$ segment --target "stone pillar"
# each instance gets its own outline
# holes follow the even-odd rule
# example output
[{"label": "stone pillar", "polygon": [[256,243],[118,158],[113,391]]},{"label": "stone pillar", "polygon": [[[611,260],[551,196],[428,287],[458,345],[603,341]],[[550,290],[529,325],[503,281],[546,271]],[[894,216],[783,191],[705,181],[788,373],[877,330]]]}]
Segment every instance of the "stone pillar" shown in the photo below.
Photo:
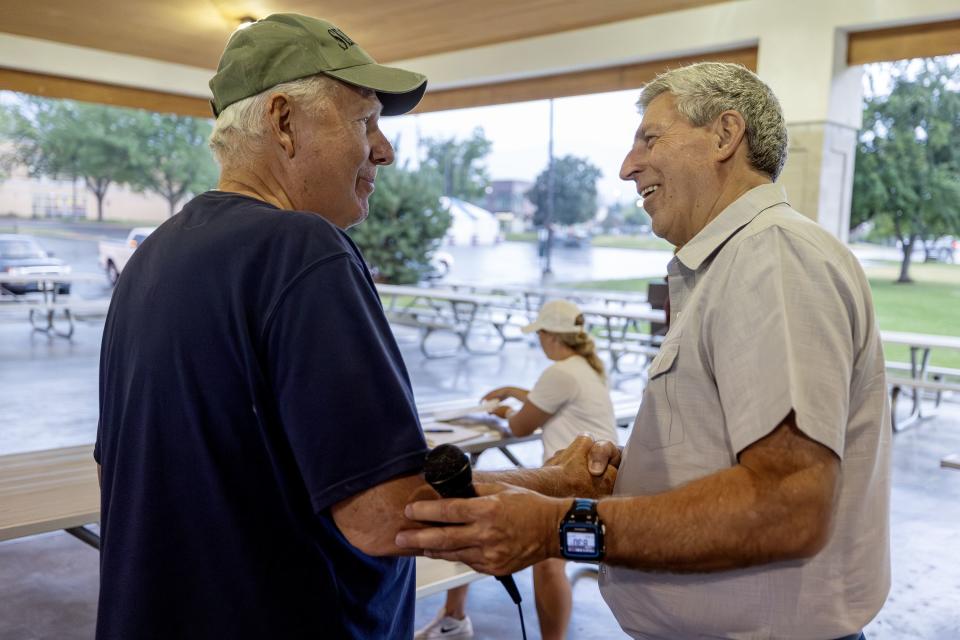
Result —
[{"label": "stone pillar", "polygon": [[799,211],[818,221],[824,228],[844,242],[848,239],[855,153],[858,131],[844,124],[824,121],[809,123],[788,123],[789,141],[789,158],[779,181],[785,187],[791,205]]},{"label": "stone pillar", "polygon": [[859,130],[862,123],[862,68],[846,66],[846,34],[826,29],[821,25],[792,24],[790,34],[775,33],[759,41],[758,74],[774,88],[780,98],[787,124],[790,142],[787,162],[778,182],[783,185],[793,207],[817,221],[826,229],[844,242],[848,240],[855,154]]}]

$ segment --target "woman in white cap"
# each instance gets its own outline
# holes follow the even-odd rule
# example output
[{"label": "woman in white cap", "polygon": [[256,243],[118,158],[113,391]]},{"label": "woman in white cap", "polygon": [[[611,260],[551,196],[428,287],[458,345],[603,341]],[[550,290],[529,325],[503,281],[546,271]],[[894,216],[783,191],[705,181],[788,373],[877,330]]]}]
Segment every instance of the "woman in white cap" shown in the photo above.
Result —
[{"label": "woman in white cap", "polygon": [[[523,403],[517,411],[502,403],[490,412],[508,420],[511,432],[517,436],[527,435],[543,427],[544,462],[567,445],[580,433],[591,433],[595,438],[616,441],[615,420],[603,363],[597,355],[592,337],[585,331],[583,314],[574,303],[564,300],[552,300],[543,305],[535,321],[522,329],[524,333],[537,333],[543,353],[553,362],[541,375],[531,390],[510,386],[499,387],[486,394],[482,400],[503,400],[513,398]],[[533,566],[536,606],[543,640],[565,638],[572,607],[572,589],[565,572],[565,560],[548,559]],[[467,585],[448,591],[444,608],[430,624],[416,633],[415,640],[473,638],[472,624],[465,611]]]}]

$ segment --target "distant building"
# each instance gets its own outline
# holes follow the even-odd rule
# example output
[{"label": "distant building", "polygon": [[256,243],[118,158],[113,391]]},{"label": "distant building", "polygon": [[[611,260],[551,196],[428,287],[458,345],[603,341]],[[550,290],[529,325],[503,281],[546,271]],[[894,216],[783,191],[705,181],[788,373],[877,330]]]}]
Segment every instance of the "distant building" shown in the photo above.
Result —
[{"label": "distant building", "polygon": [[444,238],[444,243],[448,245],[491,245],[499,241],[500,235],[500,228],[498,220],[490,211],[478,206],[456,198],[441,197],[441,204],[447,208],[452,218],[451,225]]},{"label": "distant building", "polygon": [[491,211],[498,213],[508,212],[519,218],[524,220],[532,218],[535,208],[532,202],[526,197],[526,193],[532,188],[533,183],[528,181],[514,180],[495,180],[490,182],[490,188],[486,197],[485,206]]},{"label": "distant building", "polygon": [[[87,188],[82,178],[73,181],[68,179],[60,180],[47,177],[31,177],[23,165],[14,166],[7,180],[0,181],[0,214],[31,218],[97,219],[97,198]],[[107,191],[104,201],[104,220],[159,222],[168,218],[168,205],[160,196],[135,192],[123,185],[112,184]]]},{"label": "distant building", "polygon": [[46,177],[31,178],[23,167],[16,167],[12,175],[0,185],[0,213],[37,218],[87,218],[88,191],[82,179],[73,181],[69,180],[59,180]]},{"label": "distant building", "polygon": [[494,212],[500,222],[503,230],[513,233],[519,233],[530,227],[532,223],[535,207],[525,194],[533,187],[533,182],[518,180],[495,180],[490,183],[485,202],[487,208]]}]

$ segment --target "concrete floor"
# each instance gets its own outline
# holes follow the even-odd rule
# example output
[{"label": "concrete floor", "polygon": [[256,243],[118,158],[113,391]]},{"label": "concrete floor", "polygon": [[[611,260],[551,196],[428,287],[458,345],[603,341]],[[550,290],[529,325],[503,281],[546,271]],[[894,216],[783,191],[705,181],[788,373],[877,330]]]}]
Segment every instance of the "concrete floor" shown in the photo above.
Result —
[{"label": "concrete floor", "polygon": [[[866,630],[871,640],[960,638],[960,554],[956,542],[960,528],[960,472],[939,468],[942,455],[960,450],[960,405],[950,404],[939,416],[895,437],[892,523],[894,584],[886,606]],[[101,326],[81,324],[72,342],[31,333],[26,322],[0,324],[0,388],[5,392],[0,408],[0,454],[92,442],[95,436],[97,413],[97,367]],[[96,552],[65,533],[55,533],[0,543],[0,640],[91,638],[93,634],[97,598],[98,568]],[[530,385],[547,363],[538,350],[517,342],[495,356],[425,361],[418,352],[415,334],[403,330],[399,336],[419,401],[478,396],[498,384]],[[472,585],[469,606],[477,638],[520,638],[517,612],[497,582],[486,578]],[[600,597],[595,578],[571,565],[567,572],[578,575],[570,638],[584,639],[625,637]],[[529,638],[539,638],[529,570],[518,574]],[[416,611],[417,626],[430,621],[442,602],[442,594],[418,601]],[[540,460],[540,446],[533,443],[518,447],[518,458],[534,467]],[[508,461],[495,451],[484,454],[479,465],[487,469],[508,466]],[[624,382],[626,390],[637,390],[637,380]]]}]

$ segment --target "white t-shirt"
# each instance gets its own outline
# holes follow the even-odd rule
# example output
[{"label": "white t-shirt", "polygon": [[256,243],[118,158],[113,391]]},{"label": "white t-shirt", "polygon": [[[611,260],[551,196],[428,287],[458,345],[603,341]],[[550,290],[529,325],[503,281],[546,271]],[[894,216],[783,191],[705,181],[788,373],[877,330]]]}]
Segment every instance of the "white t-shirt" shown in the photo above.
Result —
[{"label": "white t-shirt", "polygon": [[545,370],[527,396],[527,400],[542,410],[553,415],[543,426],[544,461],[559,450],[565,448],[580,434],[586,432],[597,438],[617,442],[614,412],[607,384],[582,356],[574,355],[553,364]]}]

